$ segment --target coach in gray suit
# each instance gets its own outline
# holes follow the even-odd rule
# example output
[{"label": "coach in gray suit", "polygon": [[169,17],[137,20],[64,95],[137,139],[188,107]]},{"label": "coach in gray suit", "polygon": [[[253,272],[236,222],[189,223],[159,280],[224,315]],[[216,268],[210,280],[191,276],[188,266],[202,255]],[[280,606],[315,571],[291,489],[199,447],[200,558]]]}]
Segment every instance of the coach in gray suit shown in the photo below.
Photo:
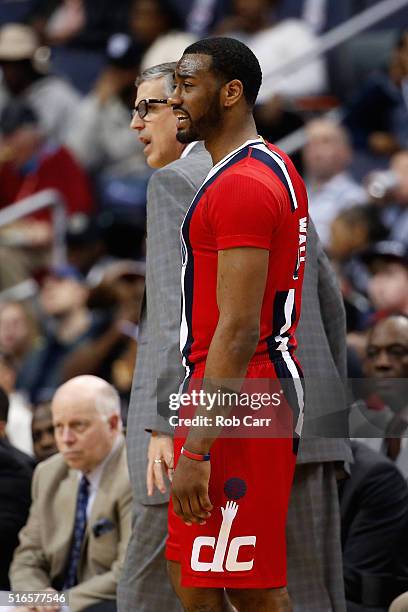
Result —
[{"label": "coach in gray suit", "polygon": [[[147,249],[146,294],[140,323],[137,362],[134,378],[127,425],[128,463],[134,498],[132,534],[118,592],[118,604],[121,612],[180,612],[181,608],[167,577],[164,555],[164,546],[167,535],[167,517],[168,495],[165,489],[163,467],[158,461],[162,456],[170,468],[173,460],[171,436],[147,435],[146,430],[171,433],[165,419],[157,415],[157,393],[158,379],[174,381],[182,380],[184,375],[179,348],[181,259],[179,229],[187,209],[212,165],[210,157],[200,142],[185,148],[176,139],[176,122],[172,109],[161,103],[152,102],[148,115],[142,118],[136,112],[131,126],[139,132],[139,137],[146,146],[145,151],[148,165],[159,168],[149,181],[147,200]],[[144,71],[137,81],[137,96],[135,105],[144,114],[145,102],[138,106],[141,100],[150,99],[162,100],[171,94],[175,64],[166,64]],[[154,493],[149,497],[146,482],[147,467],[150,475],[149,490]],[[152,478],[164,493],[153,489]]]}]

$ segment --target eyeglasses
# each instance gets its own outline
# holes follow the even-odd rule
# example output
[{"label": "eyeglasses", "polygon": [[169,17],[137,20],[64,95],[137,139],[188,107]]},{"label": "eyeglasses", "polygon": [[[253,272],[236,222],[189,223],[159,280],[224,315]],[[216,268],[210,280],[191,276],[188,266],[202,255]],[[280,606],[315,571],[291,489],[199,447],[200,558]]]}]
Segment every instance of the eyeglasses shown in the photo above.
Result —
[{"label": "eyeglasses", "polygon": [[136,113],[139,115],[140,119],[144,119],[147,115],[149,111],[149,106],[152,104],[167,104],[169,99],[159,99],[149,98],[140,100],[136,107],[132,111],[132,120]]}]

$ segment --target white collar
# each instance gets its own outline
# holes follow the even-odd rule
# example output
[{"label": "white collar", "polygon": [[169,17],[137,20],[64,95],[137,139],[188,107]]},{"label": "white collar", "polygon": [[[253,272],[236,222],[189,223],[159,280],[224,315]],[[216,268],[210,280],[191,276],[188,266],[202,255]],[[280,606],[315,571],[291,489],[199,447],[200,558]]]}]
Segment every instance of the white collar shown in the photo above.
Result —
[{"label": "white collar", "polygon": [[188,155],[198,142],[199,141],[193,141],[186,146],[182,153],[180,157],[180,159],[184,158]]},{"label": "white collar", "polygon": [[250,145],[254,145],[265,144],[264,139],[260,136],[256,139],[252,139],[248,140],[241,145],[237,148],[230,152],[216,164],[212,167],[209,173],[206,178],[205,183],[209,179],[213,177],[220,169],[223,166],[239,152],[246,147]]},{"label": "white collar", "polygon": [[217,168],[221,165],[227,160],[232,157],[244,148],[252,144],[254,145],[257,144],[265,144],[265,143],[264,139],[260,136],[257,137],[259,138],[248,140],[238,147],[232,151],[227,154],[227,155],[214,165],[213,169]]}]

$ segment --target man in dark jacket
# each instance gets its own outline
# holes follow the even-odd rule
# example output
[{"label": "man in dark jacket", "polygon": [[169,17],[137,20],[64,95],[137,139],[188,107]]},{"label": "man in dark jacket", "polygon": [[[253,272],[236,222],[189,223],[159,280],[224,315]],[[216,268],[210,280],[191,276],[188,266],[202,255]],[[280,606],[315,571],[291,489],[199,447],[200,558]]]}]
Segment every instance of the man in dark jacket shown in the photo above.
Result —
[{"label": "man in dark jacket", "polygon": [[348,612],[386,612],[393,598],[408,588],[408,566],[406,553],[408,546],[408,486],[401,473],[392,461],[361,443],[353,440],[352,447],[354,462],[351,466],[351,477],[340,484],[340,499],[344,576]]},{"label": "man in dark jacket", "polygon": [[34,460],[11,445],[5,435],[5,427],[7,420],[9,402],[6,393],[0,387],[0,521],[0,538],[1,544],[0,567],[0,590],[10,590],[8,573],[14,550],[18,544],[18,534],[26,521],[31,501],[30,491]]}]

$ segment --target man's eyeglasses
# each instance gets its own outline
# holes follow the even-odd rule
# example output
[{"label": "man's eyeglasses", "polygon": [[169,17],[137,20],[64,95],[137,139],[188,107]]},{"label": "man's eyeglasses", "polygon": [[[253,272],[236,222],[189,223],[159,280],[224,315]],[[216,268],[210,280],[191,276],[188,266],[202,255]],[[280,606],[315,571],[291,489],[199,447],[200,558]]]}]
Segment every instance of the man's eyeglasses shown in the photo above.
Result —
[{"label": "man's eyeglasses", "polygon": [[152,104],[167,104],[168,100],[166,99],[161,99],[149,98],[140,100],[136,107],[132,111],[132,119],[136,113],[139,115],[140,119],[144,119],[147,115],[149,111],[149,106]]}]

